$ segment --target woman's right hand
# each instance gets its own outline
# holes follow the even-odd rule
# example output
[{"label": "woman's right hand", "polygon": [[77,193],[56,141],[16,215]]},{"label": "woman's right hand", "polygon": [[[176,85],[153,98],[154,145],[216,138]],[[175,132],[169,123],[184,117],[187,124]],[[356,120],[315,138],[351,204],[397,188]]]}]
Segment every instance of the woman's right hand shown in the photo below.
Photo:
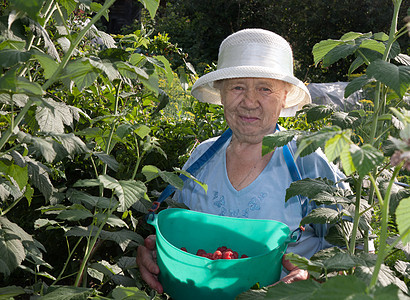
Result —
[{"label": "woman's right hand", "polygon": [[159,293],[163,293],[163,288],[158,280],[157,276],[160,271],[158,266],[156,262],[156,254],[157,256],[156,247],[156,235],[151,235],[146,238],[144,242],[144,246],[138,246],[137,253],[136,262],[139,267],[140,273],[142,278],[151,288],[155,290]]}]

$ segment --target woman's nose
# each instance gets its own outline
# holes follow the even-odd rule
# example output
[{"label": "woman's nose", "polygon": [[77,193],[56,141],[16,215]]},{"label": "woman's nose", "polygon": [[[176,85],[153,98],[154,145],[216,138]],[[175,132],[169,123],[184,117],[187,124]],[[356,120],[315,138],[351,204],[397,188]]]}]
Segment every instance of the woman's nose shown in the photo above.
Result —
[{"label": "woman's nose", "polygon": [[247,108],[255,108],[259,106],[258,92],[253,89],[247,89],[244,95],[244,98],[242,102]]}]

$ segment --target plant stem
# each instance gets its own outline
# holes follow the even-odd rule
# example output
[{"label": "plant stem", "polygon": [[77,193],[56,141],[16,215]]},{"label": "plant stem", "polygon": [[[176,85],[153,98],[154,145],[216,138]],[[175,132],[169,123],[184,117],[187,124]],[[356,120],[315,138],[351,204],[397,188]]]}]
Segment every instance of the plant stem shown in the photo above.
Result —
[{"label": "plant stem", "polygon": [[62,275],[64,274],[65,270],[68,265],[69,261],[70,261],[71,257],[80,243],[82,241],[83,237],[80,237],[80,238],[75,245],[71,251],[69,251],[69,254],[65,263],[60,273],[53,283],[52,282],[51,286],[55,285],[58,281],[62,279]]},{"label": "plant stem", "polygon": [[381,221],[380,246],[379,247],[376,263],[373,271],[373,275],[371,279],[370,286],[371,287],[375,285],[377,281],[378,276],[381,266],[384,261],[386,254],[385,255],[387,246],[386,243],[388,232],[387,232],[389,213],[389,204],[392,186],[393,186],[395,179],[404,163],[403,162],[396,166],[393,172],[392,178],[390,179],[389,184],[386,191],[384,200],[381,204],[381,214],[382,212]]},{"label": "plant stem", "polygon": [[74,51],[77,47],[81,41],[92,25],[94,25],[115,1],[116,0],[107,0],[102,7],[98,12],[91,20],[79,33],[76,39],[71,43],[69,48],[67,52],[64,56],[61,62],[56,70],[49,80],[46,81],[42,87],[44,91],[51,86],[59,77],[60,74],[67,64],[73,54]]},{"label": "plant stem", "polygon": [[[107,138],[106,154],[108,154],[110,153],[111,144],[115,129],[117,119],[116,121],[115,117],[111,124],[111,127],[108,139]],[[121,80],[118,84],[116,92],[115,99],[114,116],[116,117],[118,113],[118,112],[119,92],[121,88]],[[107,172],[108,164],[105,163],[103,172],[104,176]]]},{"label": "plant stem", "polygon": [[13,125],[9,127],[2,135],[0,141],[0,150],[3,148],[11,136],[14,130],[20,123],[30,108],[33,103],[33,99],[32,101],[31,98],[28,98],[27,102],[25,105],[14,120],[14,124],[10,124]]},{"label": "plant stem", "polygon": [[349,250],[351,254],[355,254],[356,237],[359,224],[360,212],[361,195],[362,187],[362,180],[358,180],[356,186],[356,195],[355,212],[353,226],[352,231],[352,235],[351,237]]}]

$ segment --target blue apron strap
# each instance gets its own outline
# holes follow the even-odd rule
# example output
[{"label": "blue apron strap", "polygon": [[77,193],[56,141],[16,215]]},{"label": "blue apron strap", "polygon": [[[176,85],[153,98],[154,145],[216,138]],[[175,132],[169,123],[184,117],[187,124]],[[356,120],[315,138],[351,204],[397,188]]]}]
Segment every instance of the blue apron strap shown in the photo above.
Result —
[{"label": "blue apron strap", "polygon": [[[294,157],[288,145],[284,145],[283,148],[283,154],[289,171],[292,179],[293,181],[297,181],[302,179],[298,168],[295,162]],[[306,217],[308,210],[308,202],[306,198],[305,197],[297,196],[301,205],[302,211],[302,217]],[[278,132],[280,129],[277,123],[276,128]]]},{"label": "blue apron strap", "polygon": [[[232,131],[229,127],[201,156],[185,171],[193,175],[210,159],[214,156],[214,155],[225,143],[232,135]],[[155,212],[158,208],[162,202],[174,193],[176,189],[173,185],[169,184],[163,191],[159,197],[157,201],[154,202],[152,207],[149,211],[147,217],[148,218],[152,217]],[[182,174],[178,176],[184,181],[189,178]]]}]

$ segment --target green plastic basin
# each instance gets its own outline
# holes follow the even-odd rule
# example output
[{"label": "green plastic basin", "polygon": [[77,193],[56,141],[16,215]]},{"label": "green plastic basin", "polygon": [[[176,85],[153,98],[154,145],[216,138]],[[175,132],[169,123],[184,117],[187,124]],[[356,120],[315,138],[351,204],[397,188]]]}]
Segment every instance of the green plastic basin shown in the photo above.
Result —
[{"label": "green plastic basin", "polygon": [[[296,237],[291,233],[287,225],[273,220],[245,219],[220,216],[182,209],[171,208],[161,211],[147,222],[156,228],[157,262],[160,269],[159,279],[166,293],[176,300],[191,299],[199,300],[204,299],[233,299],[239,294],[249,289],[258,282],[260,286],[267,286],[279,280],[282,266],[282,257],[286,250],[288,243],[296,241]],[[223,259],[213,260],[195,255],[198,249],[203,249],[207,252],[214,252],[219,246],[226,246],[240,254],[248,254],[249,258],[227,260]],[[189,252],[181,251],[182,247],[186,248]]]}]

